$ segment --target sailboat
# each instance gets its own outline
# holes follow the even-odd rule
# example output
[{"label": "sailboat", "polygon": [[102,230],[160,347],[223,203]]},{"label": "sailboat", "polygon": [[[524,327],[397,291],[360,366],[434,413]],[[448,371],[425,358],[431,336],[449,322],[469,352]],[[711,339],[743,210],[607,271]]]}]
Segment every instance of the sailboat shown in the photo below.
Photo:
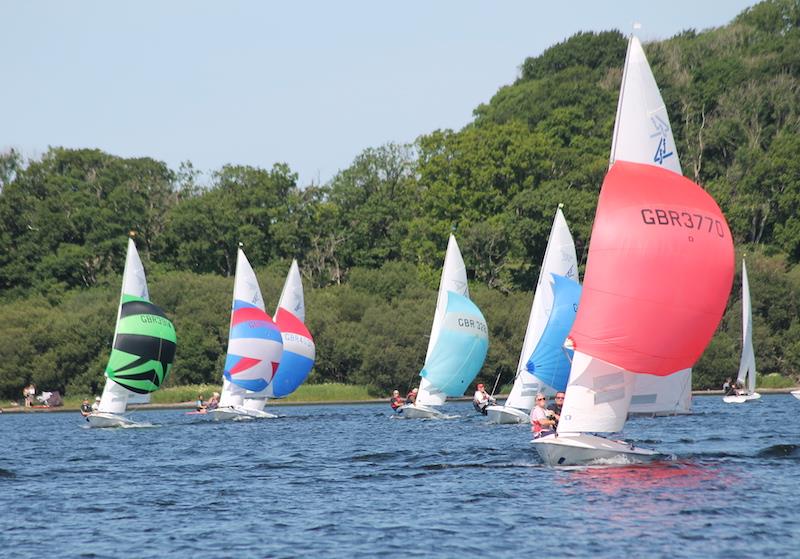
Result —
[{"label": "sailboat", "polygon": [[283,355],[274,377],[263,392],[248,394],[243,405],[248,409],[262,410],[268,398],[283,398],[294,392],[305,380],[313,367],[315,359],[315,345],[312,337],[305,324],[305,309],[303,287],[297,261],[293,260],[282,290],[278,305],[274,315],[274,320],[281,333],[283,344]]},{"label": "sailboat", "polygon": [[[569,371],[569,362],[561,347],[567,332],[555,344],[548,344],[546,340],[539,346],[548,323],[552,320],[554,325],[564,320],[553,316],[556,280],[563,285],[557,278],[568,278],[576,285],[578,274],[577,258],[574,243],[562,211],[563,204],[559,204],[554,219],[541,267],[512,389],[504,405],[493,405],[486,408],[489,423],[527,423],[537,392],[549,394],[565,389]],[[538,351],[537,358],[546,355],[545,347],[550,348],[558,373],[553,374],[541,365],[537,369],[533,354]],[[574,307],[562,304],[568,318],[570,309],[572,320],[575,315]],[[552,376],[552,384],[548,384],[542,379],[546,375]]]},{"label": "sailboat", "polygon": [[742,350],[739,370],[736,383],[746,387],[744,393],[722,397],[725,403],[740,403],[761,398],[760,394],[755,391],[756,377],[756,367],[754,349],[752,338],[752,315],[749,285],[745,261],[742,261],[742,323],[743,331]]},{"label": "sailboat", "polygon": [[465,265],[454,236],[450,234],[438,292],[437,302],[424,365],[420,373],[421,381],[415,403],[401,406],[399,417],[408,418],[440,418],[444,416],[437,408],[445,403],[447,396],[462,396],[484,363],[488,348],[488,327],[480,310],[469,298]]},{"label": "sailboat", "polygon": [[166,379],[171,369],[176,349],[176,333],[173,325],[160,308],[150,302],[145,273],[134,242],[129,237],[120,298],[111,354],[105,372],[106,380],[97,411],[91,413],[86,418],[91,427],[123,427],[137,424],[124,415],[129,399],[137,394],[147,394],[158,389]]},{"label": "sailboat", "polygon": [[677,173],[654,166],[617,160],[604,178],[597,206],[580,304],[566,343],[574,352],[565,399],[556,433],[532,440],[543,461],[550,466],[643,462],[664,458],[665,454],[593,434],[620,432],[626,420],[636,378],[644,374],[667,376],[687,368],[698,359],[714,334],[725,307],[733,279],[733,244],[727,222],[713,198],[695,183]]},{"label": "sailboat", "polygon": [[218,408],[210,411],[216,420],[236,420],[278,417],[260,410],[247,408],[243,403],[248,391],[259,392],[265,390],[273,378],[281,360],[283,349],[282,338],[277,326],[266,312],[264,303],[256,276],[240,245],[238,247],[228,345],[223,375],[223,387]]},{"label": "sailboat", "polygon": [[[609,168],[618,160],[652,165],[682,175],[682,170],[665,105],[639,39],[634,35],[630,36],[619,97],[610,157]],[[641,375],[636,377],[629,413],[633,415],[664,415],[687,414],[691,412],[692,370],[688,367],[669,376]]]}]

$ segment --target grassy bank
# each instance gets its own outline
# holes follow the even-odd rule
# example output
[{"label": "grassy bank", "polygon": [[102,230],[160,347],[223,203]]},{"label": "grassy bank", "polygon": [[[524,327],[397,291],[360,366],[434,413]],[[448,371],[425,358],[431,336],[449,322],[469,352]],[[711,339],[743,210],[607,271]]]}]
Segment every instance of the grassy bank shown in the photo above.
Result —
[{"label": "grassy bank", "polygon": [[[279,401],[294,402],[355,401],[370,400],[374,398],[368,392],[367,387],[362,385],[349,385],[337,383],[301,385],[291,396]],[[200,393],[207,401],[214,392],[221,392],[221,385],[209,384],[197,384],[164,388],[152,393],[151,404],[173,404],[177,403],[195,401]],[[94,396],[88,396],[71,396],[64,399],[64,407],[78,409],[84,397],[86,397],[92,401]]]}]

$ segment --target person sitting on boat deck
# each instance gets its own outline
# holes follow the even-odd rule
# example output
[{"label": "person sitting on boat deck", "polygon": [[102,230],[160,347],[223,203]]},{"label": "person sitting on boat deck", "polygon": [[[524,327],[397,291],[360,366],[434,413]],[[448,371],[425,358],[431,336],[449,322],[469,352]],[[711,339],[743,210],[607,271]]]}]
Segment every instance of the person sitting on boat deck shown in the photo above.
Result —
[{"label": "person sitting on boat deck", "polygon": [[728,377],[724,383],[723,384],[722,388],[724,395],[728,395],[729,391],[733,385],[731,377]]},{"label": "person sitting on boat deck", "polygon": [[741,385],[738,381],[730,384],[727,391],[725,392],[725,396],[738,396],[741,394],[740,389]]},{"label": "person sitting on boat deck", "polygon": [[418,387],[415,387],[407,394],[405,402],[407,404],[414,404],[417,396],[418,391]]},{"label": "person sitting on boat deck", "polygon": [[213,392],[212,397],[211,397],[206,405],[205,409],[208,410],[213,410],[217,408],[219,404],[219,402],[220,394],[217,392]]},{"label": "person sitting on boat deck", "polygon": [[398,390],[393,390],[392,396],[390,400],[390,404],[393,410],[396,411],[404,405],[405,401],[401,398]]},{"label": "person sitting on boat deck", "polygon": [[98,411],[100,406],[101,401],[101,397],[97,396],[95,399],[94,403],[92,404],[91,409],[93,411]]},{"label": "person sitting on boat deck", "polygon": [[196,402],[196,411],[201,412],[202,412],[206,411],[207,407],[207,406],[202,395],[203,394],[198,394],[198,396]]},{"label": "person sitting on boat deck", "polygon": [[479,383],[473,397],[473,405],[478,412],[487,415],[486,408],[491,404],[495,404],[495,399],[487,393],[483,384]]},{"label": "person sitting on boat deck", "polygon": [[546,408],[546,398],[543,393],[536,394],[536,403],[530,414],[531,426],[534,438],[538,438],[555,433],[554,432],[556,422],[552,411]]},{"label": "person sitting on boat deck", "polygon": [[88,399],[84,399],[80,407],[80,412],[83,417],[87,417],[89,415],[93,412],[93,409]]},{"label": "person sitting on boat deck", "polygon": [[554,429],[557,428],[560,417],[565,395],[565,393],[561,391],[556,393],[554,398],[554,402],[547,406],[547,409],[553,412],[555,421]]}]

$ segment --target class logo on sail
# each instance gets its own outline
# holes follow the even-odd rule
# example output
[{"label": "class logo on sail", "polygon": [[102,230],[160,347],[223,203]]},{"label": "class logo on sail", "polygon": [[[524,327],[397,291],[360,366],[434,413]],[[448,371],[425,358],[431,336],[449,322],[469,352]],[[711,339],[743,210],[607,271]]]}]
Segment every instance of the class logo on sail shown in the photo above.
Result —
[{"label": "class logo on sail", "polygon": [[669,151],[668,143],[668,139],[670,135],[670,125],[657,115],[650,118],[656,131],[649,136],[652,138],[659,138],[658,144],[653,158],[653,162],[663,165],[665,159],[674,155],[674,151]]}]

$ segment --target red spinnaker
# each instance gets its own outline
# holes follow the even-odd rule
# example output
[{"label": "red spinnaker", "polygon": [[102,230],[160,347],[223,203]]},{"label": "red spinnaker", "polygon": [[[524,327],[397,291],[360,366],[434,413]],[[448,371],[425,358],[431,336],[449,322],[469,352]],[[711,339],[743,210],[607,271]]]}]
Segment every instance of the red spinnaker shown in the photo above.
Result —
[{"label": "red spinnaker", "polygon": [[665,376],[693,365],[710,341],[722,317],[731,288],[734,269],[733,243],[726,220],[713,198],[693,182],[678,174],[649,165],[618,161],[610,169],[603,183],[595,218],[580,305],[570,336],[577,350],[630,371]]}]

